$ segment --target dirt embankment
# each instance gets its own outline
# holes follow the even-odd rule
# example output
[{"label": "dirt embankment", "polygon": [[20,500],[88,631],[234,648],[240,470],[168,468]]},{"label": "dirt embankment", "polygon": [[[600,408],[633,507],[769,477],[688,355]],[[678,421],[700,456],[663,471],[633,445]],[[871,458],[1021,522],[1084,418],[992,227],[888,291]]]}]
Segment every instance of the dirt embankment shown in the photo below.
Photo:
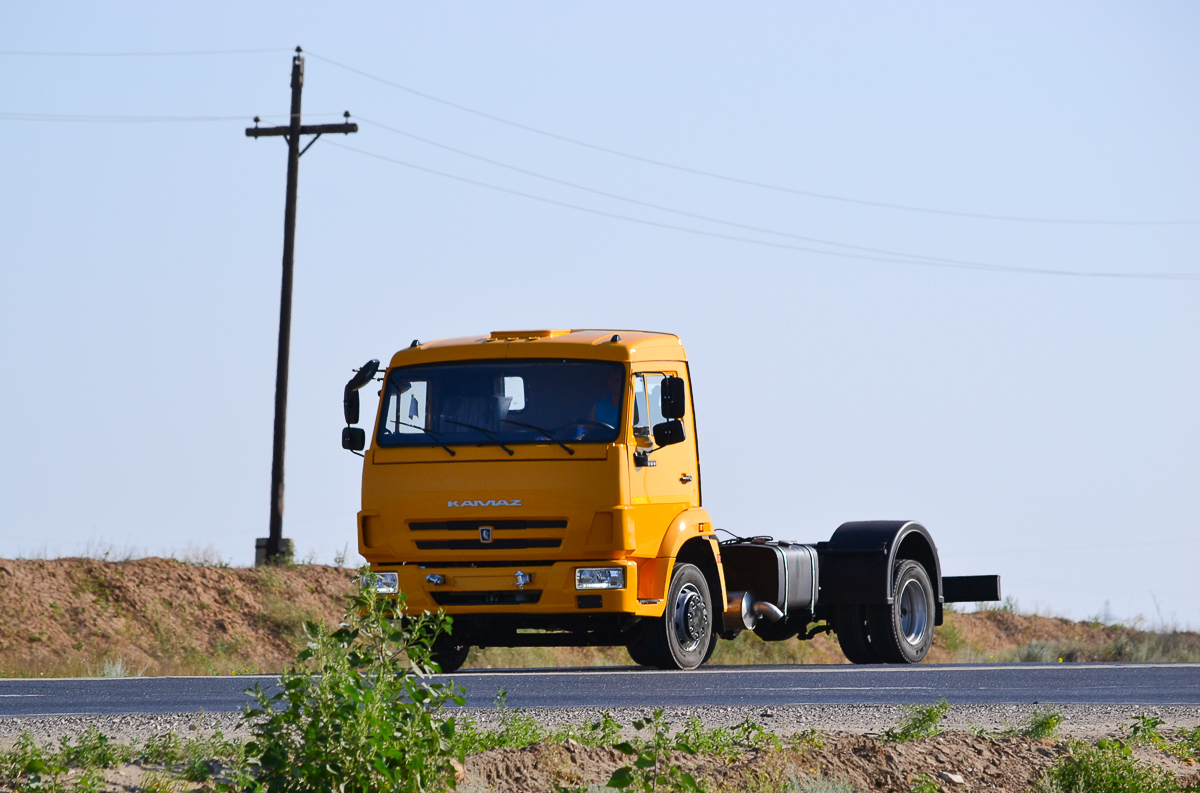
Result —
[{"label": "dirt embankment", "polygon": [[216,674],[279,671],[302,641],[304,619],[337,620],[353,573],[349,570],[319,566],[255,569],[192,566],[172,560],[150,559],[113,563],[86,559],[0,560],[0,675],[19,676]]},{"label": "dirt embankment", "polygon": [[[337,624],[355,573],[348,569],[311,565],[254,569],[191,565],[167,559],[147,559],[117,563],[85,559],[0,560],[0,676],[130,675],[261,673],[279,672],[302,645],[305,619]],[[1200,661],[1200,633],[1162,633],[999,611],[969,614],[950,614],[937,631],[928,662],[1051,661]],[[824,634],[809,642],[763,642],[747,631],[734,642],[720,642],[713,664],[846,663],[835,638]],[[493,648],[472,650],[467,667],[515,667],[631,664],[623,647],[609,648]]]}]

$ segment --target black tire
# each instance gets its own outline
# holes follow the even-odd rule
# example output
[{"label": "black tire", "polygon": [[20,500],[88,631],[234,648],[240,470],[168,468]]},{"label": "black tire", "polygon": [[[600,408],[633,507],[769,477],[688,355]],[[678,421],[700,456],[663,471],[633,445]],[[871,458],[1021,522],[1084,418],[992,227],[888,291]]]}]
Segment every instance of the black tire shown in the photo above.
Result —
[{"label": "black tire", "polygon": [[465,662],[470,650],[470,644],[461,644],[448,634],[441,634],[434,641],[431,647],[431,660],[439,667],[441,672],[446,674],[454,672],[461,668]]},{"label": "black tire", "polygon": [[708,663],[715,651],[720,637],[713,631],[708,648],[705,653],[701,663],[702,664]]},{"label": "black tire", "polygon": [[626,646],[627,651],[635,664],[646,667],[654,667],[655,664],[651,655],[646,649],[644,641],[640,638]]},{"label": "black tire", "polygon": [[882,661],[889,663],[917,663],[924,659],[932,643],[936,609],[935,595],[929,576],[921,564],[912,560],[902,560],[895,568],[892,596],[893,604],[869,607],[868,616],[872,644]]},{"label": "black tire", "polygon": [[882,659],[871,639],[868,616],[868,607],[862,604],[843,604],[835,606],[834,628],[843,653],[850,662],[856,664],[867,664],[880,663]]},{"label": "black tire", "polygon": [[698,568],[690,564],[675,564],[667,594],[663,616],[658,620],[645,619],[638,654],[650,661],[650,665],[663,669],[687,670],[696,668],[706,659],[712,642],[713,630],[713,606],[706,579]]}]

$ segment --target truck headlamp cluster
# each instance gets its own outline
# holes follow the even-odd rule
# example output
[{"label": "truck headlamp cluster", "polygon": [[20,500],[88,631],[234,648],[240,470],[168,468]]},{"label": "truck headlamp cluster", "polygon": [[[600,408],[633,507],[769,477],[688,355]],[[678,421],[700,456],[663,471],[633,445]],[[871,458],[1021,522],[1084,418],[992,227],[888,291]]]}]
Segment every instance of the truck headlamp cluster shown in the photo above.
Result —
[{"label": "truck headlamp cluster", "polygon": [[372,573],[362,578],[362,585],[365,587],[373,585],[378,594],[390,595],[398,593],[398,574],[393,572],[383,572],[381,573]]},{"label": "truck headlamp cluster", "polygon": [[611,589],[623,589],[625,585],[625,569],[621,567],[603,567],[599,568],[577,568],[575,574],[575,584],[577,590]]}]

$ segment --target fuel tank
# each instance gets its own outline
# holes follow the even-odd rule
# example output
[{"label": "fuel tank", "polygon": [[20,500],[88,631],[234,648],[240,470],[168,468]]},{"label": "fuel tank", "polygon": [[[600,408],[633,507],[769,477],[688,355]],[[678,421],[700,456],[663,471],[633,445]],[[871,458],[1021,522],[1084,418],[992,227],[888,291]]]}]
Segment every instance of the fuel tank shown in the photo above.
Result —
[{"label": "fuel tank", "polygon": [[753,603],[764,602],[772,604],[785,616],[794,611],[810,612],[817,599],[819,572],[817,552],[814,546],[779,541],[758,539],[724,544],[719,548],[728,592],[749,592]]}]

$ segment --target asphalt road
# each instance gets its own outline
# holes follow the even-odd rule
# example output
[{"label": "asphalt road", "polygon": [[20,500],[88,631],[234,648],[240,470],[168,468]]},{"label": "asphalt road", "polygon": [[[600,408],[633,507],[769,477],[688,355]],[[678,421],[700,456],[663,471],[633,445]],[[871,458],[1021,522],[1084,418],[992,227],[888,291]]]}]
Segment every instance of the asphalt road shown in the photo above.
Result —
[{"label": "asphalt road", "polygon": [[[628,668],[460,671],[451,677],[466,689],[469,706],[491,706],[500,687],[507,691],[507,703],[513,707],[642,707],[712,705],[757,706],[812,704],[881,704],[926,703],[945,697],[951,704],[1073,704],[1200,705],[1200,664],[990,664],[986,665],[848,666],[809,666],[707,667],[691,672],[667,672]],[[257,684],[267,688],[275,684],[274,676],[220,677],[0,679],[0,717],[79,714],[160,713],[194,711],[224,713],[240,711],[249,700],[244,690]]]}]

